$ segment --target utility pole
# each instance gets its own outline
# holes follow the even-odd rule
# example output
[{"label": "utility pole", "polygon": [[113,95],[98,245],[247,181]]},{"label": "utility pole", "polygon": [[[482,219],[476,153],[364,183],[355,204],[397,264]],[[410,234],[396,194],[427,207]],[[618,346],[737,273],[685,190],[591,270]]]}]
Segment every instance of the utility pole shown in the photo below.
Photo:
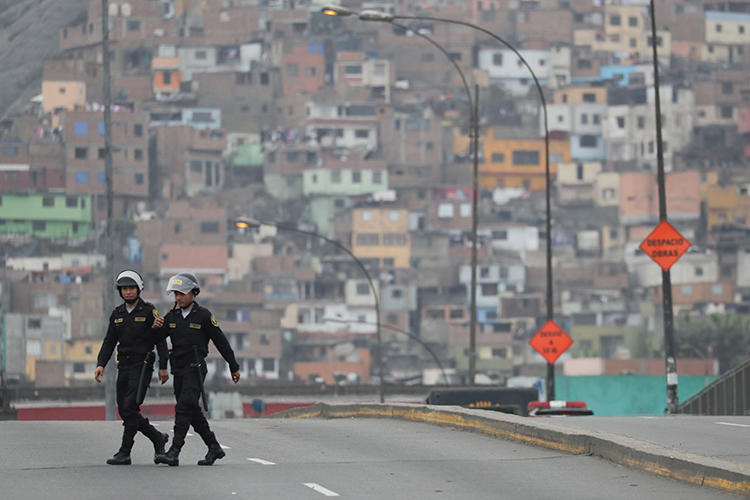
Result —
[{"label": "utility pole", "polygon": [[[663,314],[665,345],[665,354],[667,397],[667,413],[672,414],[678,413],[678,379],[676,365],[673,324],[673,309],[671,280],[670,269],[662,270]],[[664,166],[663,153],[661,113],[656,29],[654,0],[650,0],[650,13],[651,21],[655,100],[655,112],[657,155],[657,177],[659,201],[659,215],[660,221],[667,221],[667,213]]]},{"label": "utility pole", "polygon": [[478,112],[479,94],[479,86],[475,84],[475,92],[474,107],[471,119],[471,135],[473,154],[472,187],[472,240],[471,263],[470,324],[469,369],[469,377],[468,384],[473,386],[475,383],[476,369],[476,339],[477,317],[476,299],[477,289],[477,244],[478,237],[477,233],[478,227],[478,181],[479,117]]},{"label": "utility pole", "polygon": [[[106,194],[106,218],[105,239],[106,259],[103,298],[103,324],[106,328],[109,322],[109,316],[114,306],[111,283],[114,270],[113,214],[113,176],[112,153],[112,136],[110,70],[108,0],[102,0],[102,46],[103,80],[104,127],[105,137],[105,172]],[[115,402],[116,398],[116,378],[115,360],[111,359],[107,364],[104,375],[105,389],[105,420],[116,420]]]}]

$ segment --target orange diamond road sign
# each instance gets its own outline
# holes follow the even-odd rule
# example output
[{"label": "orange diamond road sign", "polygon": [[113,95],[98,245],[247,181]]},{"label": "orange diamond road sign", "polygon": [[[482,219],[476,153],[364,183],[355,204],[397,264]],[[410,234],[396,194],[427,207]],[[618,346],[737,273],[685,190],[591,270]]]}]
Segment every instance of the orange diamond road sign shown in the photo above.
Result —
[{"label": "orange diamond road sign", "polygon": [[556,360],[573,342],[573,341],[554,321],[550,320],[530,339],[529,344],[546,359],[552,365]]},{"label": "orange diamond road sign", "polygon": [[666,220],[662,220],[657,226],[638,247],[653,260],[665,271],[669,270],[672,265],[684,254],[692,244],[686,239],[670,224]]}]

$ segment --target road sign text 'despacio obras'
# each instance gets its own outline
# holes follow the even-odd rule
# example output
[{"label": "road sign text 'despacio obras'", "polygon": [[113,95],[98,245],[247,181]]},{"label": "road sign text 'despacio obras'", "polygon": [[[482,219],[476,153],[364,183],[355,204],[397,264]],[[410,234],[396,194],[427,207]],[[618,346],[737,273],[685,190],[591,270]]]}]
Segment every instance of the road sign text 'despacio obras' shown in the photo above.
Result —
[{"label": "road sign text 'despacio obras'", "polygon": [[530,339],[529,344],[546,359],[548,363],[553,364],[559,356],[566,351],[573,341],[554,321],[550,320]]},{"label": "road sign text 'despacio obras'", "polygon": [[684,254],[692,244],[685,238],[670,224],[666,220],[662,220],[657,226],[638,247],[653,260],[665,271],[669,270],[672,265]]}]

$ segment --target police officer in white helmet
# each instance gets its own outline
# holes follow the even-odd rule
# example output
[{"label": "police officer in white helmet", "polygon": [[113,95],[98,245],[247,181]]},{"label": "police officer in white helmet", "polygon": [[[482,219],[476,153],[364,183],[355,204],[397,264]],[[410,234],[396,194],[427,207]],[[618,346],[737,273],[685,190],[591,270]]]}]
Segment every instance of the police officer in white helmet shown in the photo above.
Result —
[{"label": "police officer in white helmet", "polygon": [[161,326],[160,330],[154,330],[159,340],[170,337],[172,348],[170,359],[170,364],[174,380],[174,393],[176,398],[174,432],[172,443],[167,453],[156,456],[155,461],[173,466],[179,465],[179,454],[184,444],[184,440],[190,426],[199,434],[208,447],[208,451],[204,459],[198,461],[198,465],[211,465],[218,459],[224,458],[225,454],[200,407],[199,403],[207,370],[205,360],[208,353],[208,345],[211,340],[229,365],[232,379],[236,384],[240,378],[240,368],[230,344],[220,328],[218,322],[210,311],[195,302],[195,297],[201,292],[197,279],[192,273],[180,273],[171,277],[168,283],[167,292],[173,292],[176,306],[162,318],[156,319],[155,326]]},{"label": "police officer in white helmet", "polygon": [[144,301],[140,296],[144,286],[142,277],[134,270],[124,270],[116,277],[115,284],[124,303],[115,308],[110,316],[107,332],[99,352],[94,376],[97,382],[101,382],[105,367],[117,346],[118,374],[116,384],[118,411],[123,421],[123,433],[121,447],[113,457],[107,460],[108,465],[131,465],[130,453],[134,442],[135,435],[139,430],[150,439],[154,447],[155,456],[163,452],[169,436],[157,430],[140,412],[140,407],[151,379],[154,359],[153,349],[156,344],[159,357],[159,367],[158,376],[163,385],[169,378],[167,370],[168,351],[165,339],[156,342],[152,331],[155,319],[159,317],[158,311],[153,304]]}]

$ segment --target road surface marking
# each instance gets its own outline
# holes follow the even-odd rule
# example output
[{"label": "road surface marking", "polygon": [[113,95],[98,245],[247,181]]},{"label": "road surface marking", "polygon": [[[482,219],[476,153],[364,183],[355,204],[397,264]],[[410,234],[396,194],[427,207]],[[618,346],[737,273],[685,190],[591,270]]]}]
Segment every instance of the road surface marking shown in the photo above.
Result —
[{"label": "road surface marking", "polygon": [[339,494],[328,489],[316,483],[303,483],[304,485],[325,496],[339,496]]},{"label": "road surface marking", "polygon": [[186,435],[186,437],[192,437],[195,435],[189,432]]},{"label": "road surface marking", "polygon": [[273,462],[269,461],[259,458],[247,458],[248,461],[250,461],[258,463],[262,465],[277,465]]},{"label": "road surface marking", "polygon": [[231,447],[223,445],[224,444],[220,444],[220,447],[223,449],[231,449]]},{"label": "road surface marking", "polygon": [[720,422],[715,422],[716,424],[721,425],[733,426],[740,427],[750,427],[750,425],[746,424],[741,424],[728,422],[724,422],[718,421]]}]

